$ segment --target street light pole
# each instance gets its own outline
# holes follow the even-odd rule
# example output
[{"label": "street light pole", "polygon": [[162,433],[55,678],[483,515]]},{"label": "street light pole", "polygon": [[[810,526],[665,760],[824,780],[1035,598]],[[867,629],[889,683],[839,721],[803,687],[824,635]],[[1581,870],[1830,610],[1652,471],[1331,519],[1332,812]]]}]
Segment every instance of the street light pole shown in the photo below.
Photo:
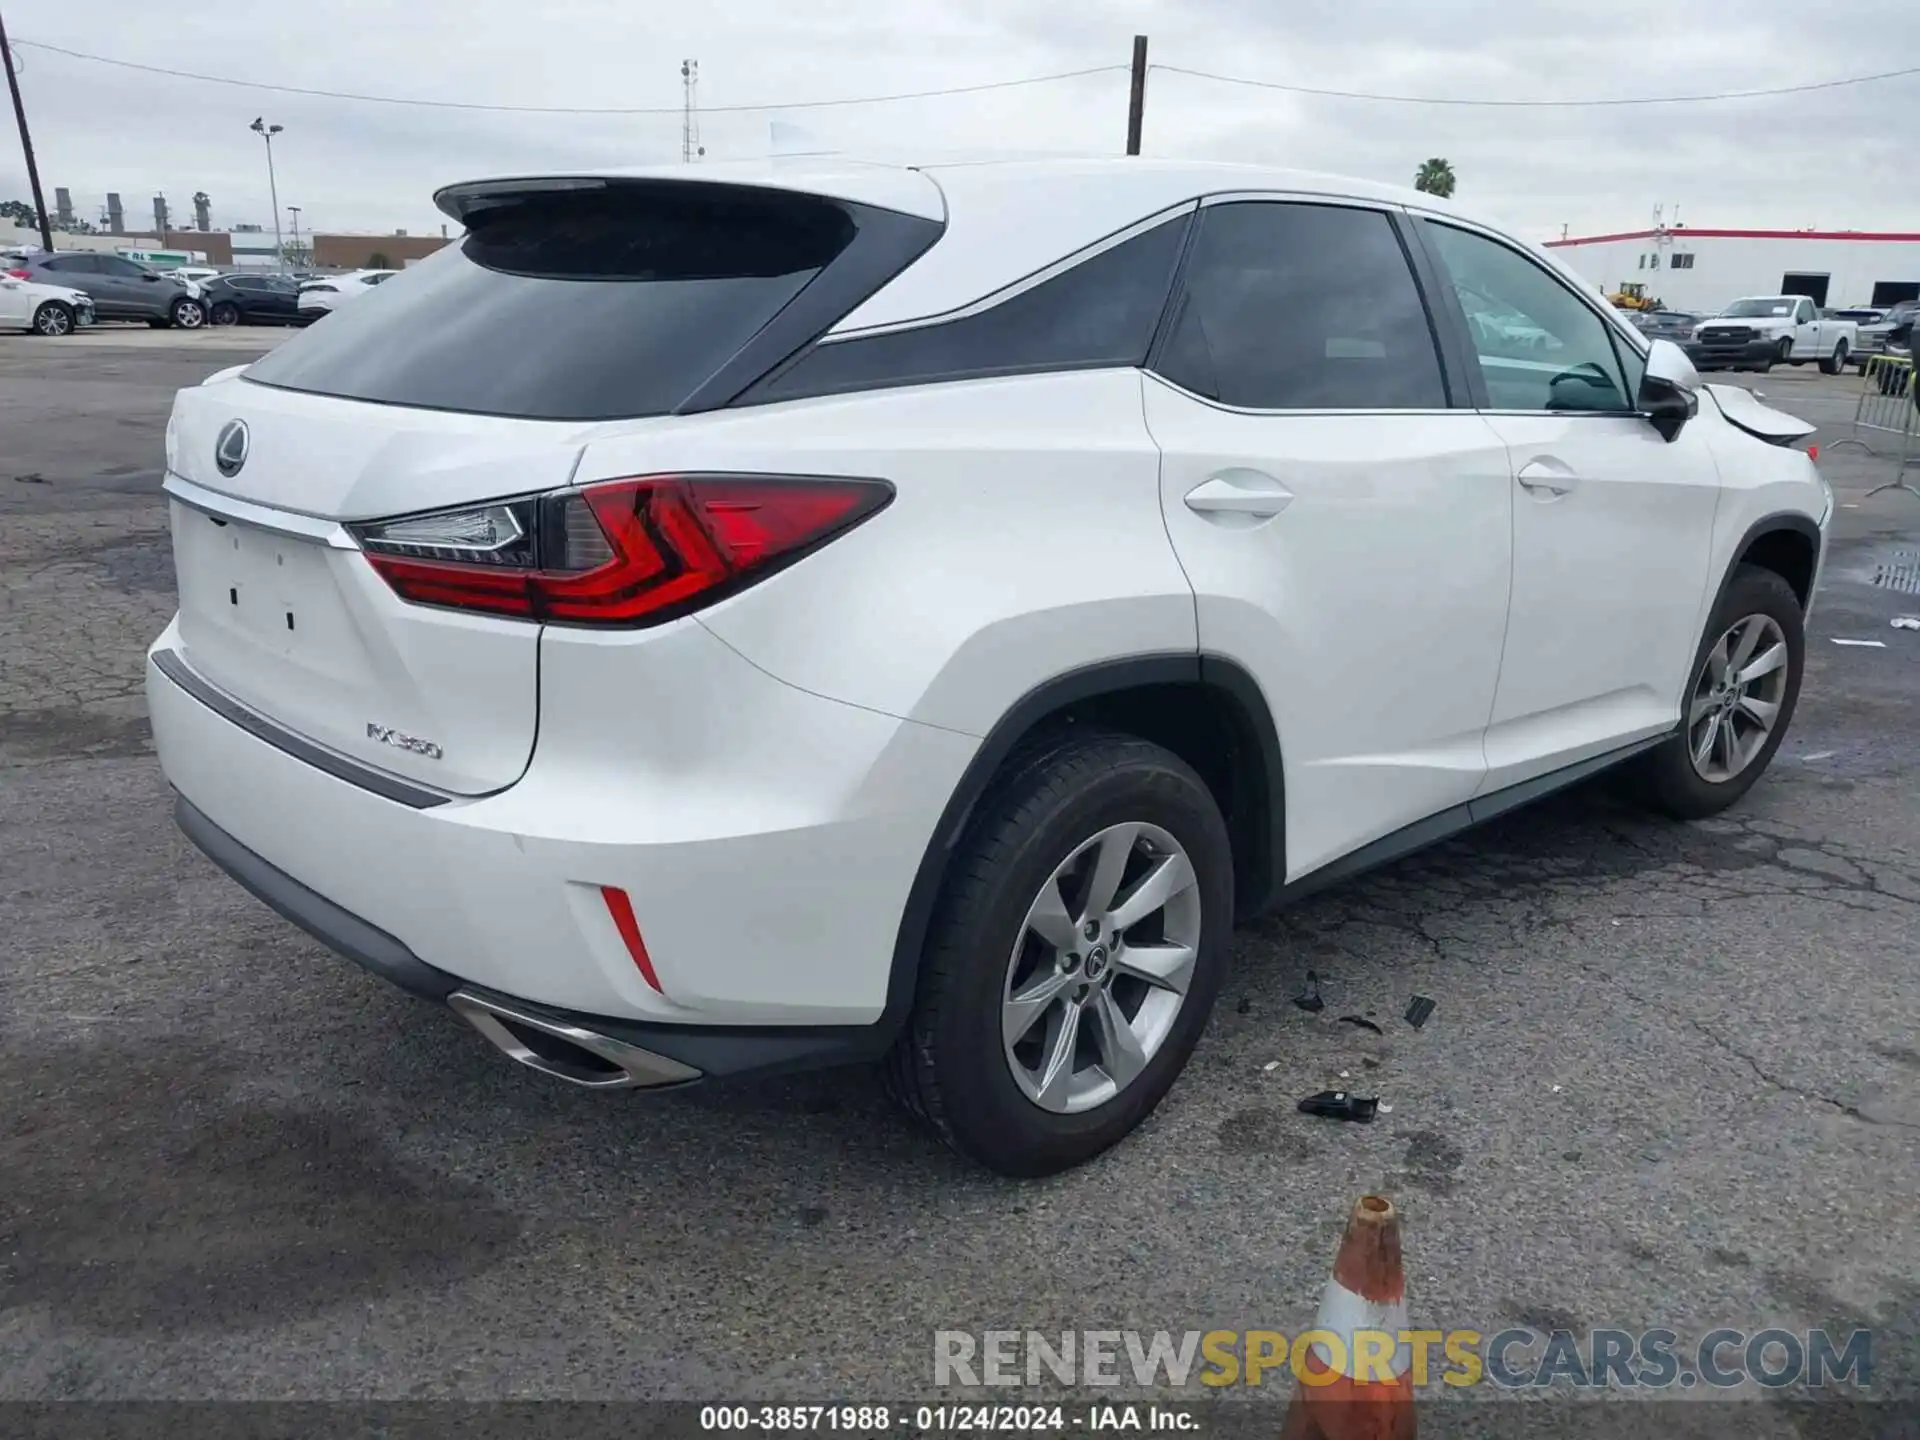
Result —
[{"label": "street light pole", "polygon": [[273,136],[282,132],[284,127],[278,124],[267,125],[261,117],[256,117],[249,128],[262,136],[266,148],[270,187],[270,198],[274,220],[276,244],[275,255],[276,263],[283,262],[280,211],[277,200],[277,185],[275,180],[271,146]]}]

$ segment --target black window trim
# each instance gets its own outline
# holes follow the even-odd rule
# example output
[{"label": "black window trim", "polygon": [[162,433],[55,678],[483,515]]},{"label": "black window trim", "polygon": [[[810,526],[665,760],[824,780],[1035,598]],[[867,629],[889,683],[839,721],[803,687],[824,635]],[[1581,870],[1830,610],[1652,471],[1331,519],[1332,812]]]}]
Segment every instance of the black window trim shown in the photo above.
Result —
[{"label": "black window trim", "polygon": [[787,402],[888,389],[1044,374],[1063,374],[1142,367],[1101,360],[1074,362],[1035,362],[985,367],[949,377],[904,379],[886,386],[867,385],[802,394],[772,395],[768,393],[780,379],[812,355],[831,346],[935,329],[988,313],[1130,241],[1168,224],[1183,223],[1186,227],[1147,349],[1149,356],[1166,321],[1192,239],[1193,219],[1203,201],[1191,198],[1139,219],[982,297],[938,314],[845,331],[824,333],[763,375],[731,403],[740,406]]},{"label": "black window trim", "polygon": [[1566,418],[1587,418],[1600,420],[1645,419],[1645,412],[1637,408],[1638,396],[1631,397],[1636,408],[1618,411],[1553,411],[1496,409],[1492,406],[1478,358],[1469,341],[1470,329],[1444,263],[1427,235],[1425,224],[1447,225],[1497,245],[1533,266],[1599,320],[1612,346],[1624,389],[1628,371],[1620,351],[1624,348],[1636,354],[1644,369],[1652,343],[1608,306],[1598,304],[1564,276],[1506,236],[1458,216],[1412,207],[1405,207],[1415,238],[1436,276],[1440,305],[1464,346],[1468,385],[1477,411],[1492,415],[1535,416],[1549,413]]},{"label": "black window trim", "polygon": [[[845,330],[833,330],[822,336],[815,349],[842,343],[936,327],[983,314],[1127,242],[1183,215],[1191,218],[1203,202],[1191,198],[1126,225],[979,298],[952,309],[930,315]],[[1185,238],[1179,263],[1185,261]]]},{"label": "black window trim", "polygon": [[1305,205],[1326,208],[1361,210],[1385,215],[1396,233],[1428,321],[1430,340],[1434,343],[1447,404],[1439,407],[1289,408],[1241,407],[1193,392],[1156,369],[1184,296],[1186,274],[1199,224],[1191,225],[1173,280],[1168,302],[1142,370],[1147,377],[1191,401],[1225,413],[1267,417],[1398,415],[1440,416],[1475,409],[1466,387],[1467,377],[1478,378],[1478,366],[1466,367],[1458,351],[1465,328],[1463,317],[1450,336],[1444,312],[1435,307],[1437,277],[1404,207],[1390,201],[1340,194],[1292,191],[1235,190],[1202,196],[1198,206],[1203,210],[1218,205],[1253,203]]}]

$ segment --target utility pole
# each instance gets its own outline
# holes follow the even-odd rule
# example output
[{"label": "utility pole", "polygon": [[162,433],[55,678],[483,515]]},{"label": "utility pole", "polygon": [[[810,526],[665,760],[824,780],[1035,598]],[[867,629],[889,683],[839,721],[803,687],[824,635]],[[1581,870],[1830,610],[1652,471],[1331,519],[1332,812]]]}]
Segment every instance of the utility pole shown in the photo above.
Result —
[{"label": "utility pole", "polygon": [[1130,94],[1126,154],[1137,157],[1141,152],[1141,148],[1147,66],[1148,36],[1136,35],[1133,40]]},{"label": "utility pole", "polygon": [[281,225],[271,147],[272,137],[283,131],[284,127],[278,124],[267,125],[261,117],[256,117],[249,128],[265,140],[270,184],[270,198],[274,223],[276,264],[284,262]]},{"label": "utility pole", "polygon": [[20,89],[10,46],[7,40],[3,18],[0,18],[0,55],[3,59],[20,137],[43,248],[48,251],[53,251],[50,219],[44,199]]},{"label": "utility pole", "polygon": [[688,59],[682,62],[683,98],[682,156],[684,163],[689,163],[704,155],[704,149],[699,140],[696,91],[698,80],[698,60]]},{"label": "utility pole", "polygon": [[295,264],[299,263],[300,249],[299,218],[303,207],[291,205],[286,207],[291,217],[292,230],[293,234],[292,245],[295,257]]}]

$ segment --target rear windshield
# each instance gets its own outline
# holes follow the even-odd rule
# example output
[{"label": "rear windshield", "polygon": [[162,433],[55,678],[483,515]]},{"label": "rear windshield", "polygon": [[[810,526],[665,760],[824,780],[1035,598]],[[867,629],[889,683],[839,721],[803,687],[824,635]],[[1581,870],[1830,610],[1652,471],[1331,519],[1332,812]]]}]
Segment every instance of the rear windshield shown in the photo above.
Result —
[{"label": "rear windshield", "polygon": [[580,193],[543,194],[481,210],[463,239],[348,301],[249,368],[247,379],[283,388],[392,404],[536,419],[597,420],[669,413],[686,400],[850,244],[856,228],[846,210],[819,198],[673,182]]}]

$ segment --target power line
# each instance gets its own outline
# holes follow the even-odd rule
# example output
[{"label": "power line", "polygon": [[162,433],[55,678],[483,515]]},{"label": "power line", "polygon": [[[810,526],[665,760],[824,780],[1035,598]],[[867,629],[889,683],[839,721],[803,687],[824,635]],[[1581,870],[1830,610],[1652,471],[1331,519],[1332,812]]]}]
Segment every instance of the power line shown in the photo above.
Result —
[{"label": "power line", "polygon": [[[681,115],[680,106],[627,108],[511,105],[398,97],[300,87],[191,72],[83,52],[43,42],[16,39],[13,44],[125,69],[175,78],[285,94],[370,103],[443,109],[510,113],[619,116]],[[885,103],[968,94],[1047,83],[1112,72],[1127,72],[1128,66],[1115,64],[1047,75],[912,92],[785,103],[702,106],[702,113],[744,113],[811,109]]]},{"label": "power line", "polygon": [[1920,67],[1790,86],[1706,94],[1602,99],[1532,100],[1426,97],[1343,91],[1223,75],[1176,66],[1153,64],[1150,69],[1223,83],[1328,98],[1416,105],[1517,108],[1578,108],[1684,104],[1789,95],[1865,84],[1920,75]]}]

